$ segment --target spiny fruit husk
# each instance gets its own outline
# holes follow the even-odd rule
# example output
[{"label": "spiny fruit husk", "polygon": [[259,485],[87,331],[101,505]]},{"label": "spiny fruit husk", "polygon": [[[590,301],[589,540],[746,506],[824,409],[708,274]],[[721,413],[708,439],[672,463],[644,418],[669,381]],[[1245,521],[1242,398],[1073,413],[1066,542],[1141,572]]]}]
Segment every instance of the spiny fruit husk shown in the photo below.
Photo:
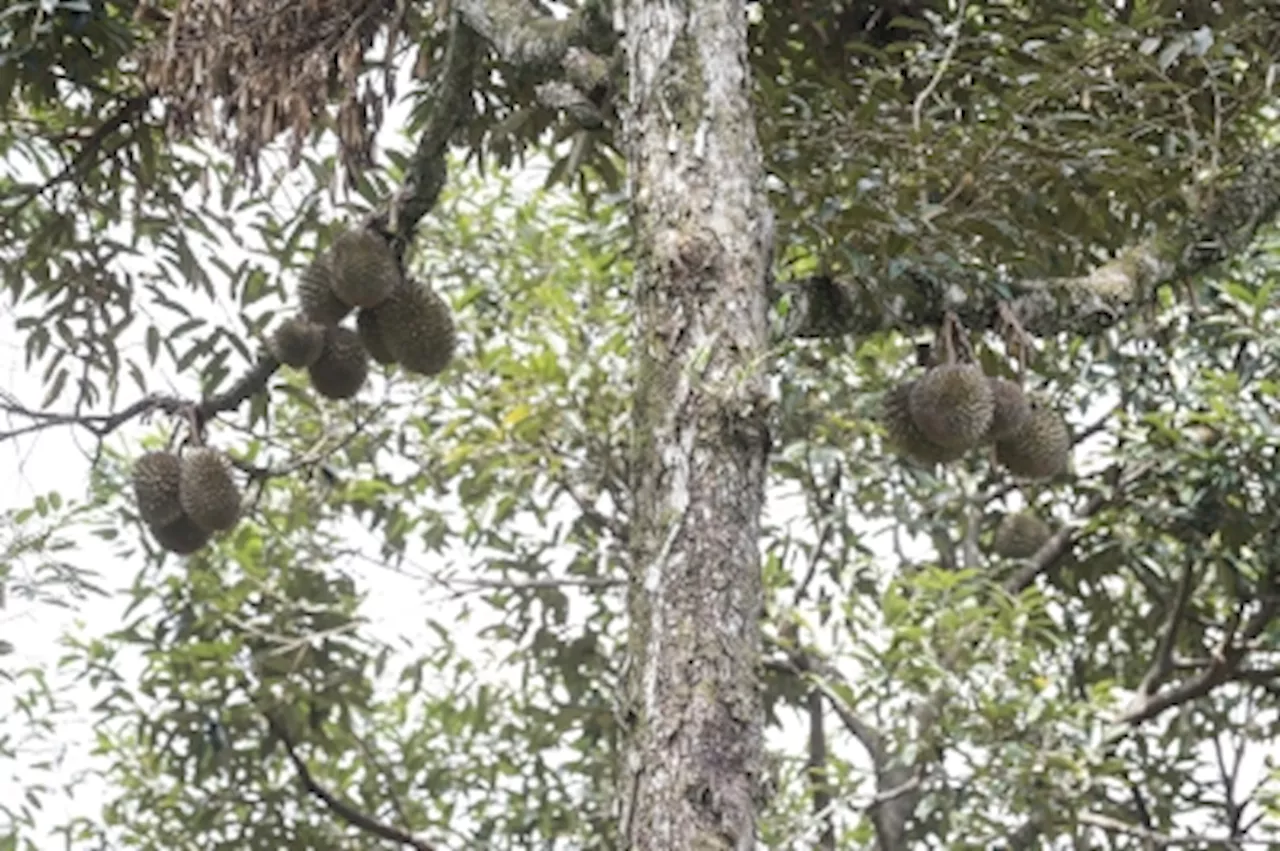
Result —
[{"label": "spiny fruit husk", "polygon": [[181,516],[182,510],[179,500],[181,468],[181,461],[173,452],[147,452],[135,461],[132,474],[135,497],[140,517],[148,525],[160,527],[173,522]]},{"label": "spiny fruit husk", "polygon": [[300,273],[298,285],[298,296],[301,309],[304,316],[314,322],[327,327],[336,325],[349,314],[352,308],[337,297],[334,290],[334,276],[329,257],[323,254]]},{"label": "spiny fruit husk", "polygon": [[1026,425],[1031,413],[1031,407],[1023,391],[1015,382],[999,377],[992,377],[988,379],[994,402],[992,423],[988,431],[986,439],[993,442],[1010,437]]},{"label": "spiny fruit husk", "polygon": [[281,363],[296,368],[305,368],[315,362],[319,357],[323,348],[324,338],[324,327],[301,316],[294,316],[286,319],[277,326],[272,336],[271,345],[273,354]]},{"label": "spiny fruit husk", "polygon": [[368,354],[355,331],[345,327],[340,326],[326,329],[323,350],[320,357],[308,370],[312,386],[320,395],[333,400],[349,399],[357,394],[367,379],[368,371]]},{"label": "spiny fruit husk", "polygon": [[445,368],[453,357],[456,345],[455,325],[448,305],[441,296],[428,286],[419,282],[405,280],[374,313],[387,351],[406,371],[429,376],[437,374]]},{"label": "spiny fruit husk", "polygon": [[336,238],[332,247],[333,291],[340,300],[353,307],[373,307],[385,301],[401,279],[399,268],[390,246],[381,236],[365,228],[356,228],[344,232]]},{"label": "spiny fruit husk", "polygon": [[917,462],[928,465],[948,463],[962,457],[966,450],[939,446],[929,441],[917,427],[910,413],[909,400],[916,382],[909,382],[898,386],[886,395],[882,404],[881,420],[886,430],[889,443],[901,454]]},{"label": "spiny fruit husk", "polygon": [[1049,526],[1033,513],[1024,511],[1005,515],[996,529],[993,542],[993,549],[999,555],[1006,558],[1028,558],[1034,555],[1049,538],[1051,534]]},{"label": "spiny fruit husk", "polygon": [[222,453],[214,449],[202,447],[190,450],[183,456],[180,486],[180,499],[183,512],[199,527],[209,532],[223,531],[232,528],[239,518],[241,505],[240,492],[233,478],[228,460]]},{"label": "spiny fruit husk", "polygon": [[1066,423],[1058,413],[1043,403],[1032,404],[1032,410],[1025,425],[1014,435],[996,443],[996,461],[1016,475],[1037,479],[1049,478],[1066,470],[1069,462],[1071,442]]},{"label": "spiny fruit husk", "polygon": [[201,527],[184,514],[180,513],[176,519],[165,525],[150,527],[153,537],[163,549],[178,555],[188,555],[202,548],[210,539],[211,533]]},{"label": "spiny fruit husk", "polygon": [[357,312],[357,331],[361,341],[369,355],[373,360],[381,364],[388,365],[395,363],[395,359],[386,347],[383,333],[378,323],[378,319],[374,309],[364,308]]},{"label": "spiny fruit husk", "polygon": [[971,364],[944,364],[930,369],[915,384],[909,398],[909,407],[912,418],[922,434],[932,443],[946,448],[967,449],[980,443],[991,425],[994,414],[994,400],[987,378],[980,368]]}]

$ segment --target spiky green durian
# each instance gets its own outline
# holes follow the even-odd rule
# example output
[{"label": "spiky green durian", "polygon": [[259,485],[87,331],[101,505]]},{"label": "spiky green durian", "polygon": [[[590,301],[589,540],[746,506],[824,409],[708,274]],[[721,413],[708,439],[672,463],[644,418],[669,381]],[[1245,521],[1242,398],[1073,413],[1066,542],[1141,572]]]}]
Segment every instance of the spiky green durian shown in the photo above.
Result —
[{"label": "spiky green durian", "polygon": [[375,309],[363,308],[357,312],[357,331],[361,341],[372,359],[380,364],[389,365],[395,363],[395,359],[387,349],[383,333],[379,325]]},{"label": "spiky green durian", "polygon": [[889,444],[908,459],[927,465],[951,462],[963,456],[965,449],[941,447],[928,440],[916,425],[910,411],[909,401],[915,382],[909,382],[897,386],[887,394],[882,402],[880,419],[885,428]]},{"label": "spiky green durian", "polygon": [[319,358],[324,342],[324,326],[309,320],[303,316],[294,316],[285,319],[276,327],[271,339],[272,354],[283,364],[297,368],[304,368],[311,365]]},{"label": "spiky green durian", "polygon": [[386,350],[406,371],[430,376],[440,373],[453,357],[456,345],[455,325],[448,305],[441,296],[422,282],[406,280],[394,290],[389,298],[374,310],[376,324],[381,331]]},{"label": "spiky green durian", "polygon": [[1051,535],[1050,527],[1032,512],[1025,511],[1005,515],[996,529],[993,542],[993,549],[999,555],[1006,558],[1029,558],[1041,548]]},{"label": "spiky green durian", "polygon": [[342,233],[335,240],[332,247],[333,291],[340,300],[353,307],[373,307],[383,302],[402,279],[398,265],[388,242],[373,231],[363,228],[353,228]]},{"label": "spiky green durian", "polygon": [[980,368],[971,364],[944,364],[929,369],[915,384],[909,398],[909,407],[912,418],[922,434],[932,443],[948,448],[967,449],[977,445],[987,433],[994,416],[994,401],[989,383]]},{"label": "spiky green durian", "polygon": [[1030,416],[1030,406],[1024,393],[1016,383],[1000,377],[992,377],[988,379],[994,403],[992,422],[985,439],[989,441],[997,441],[1012,436],[1026,424]]},{"label": "spiky green durian", "polygon": [[151,533],[159,545],[164,549],[177,555],[188,555],[202,548],[210,539],[211,533],[201,527],[184,514],[179,513],[178,517],[165,525],[150,527]]},{"label": "spiky green durian", "polygon": [[1071,442],[1068,429],[1062,416],[1042,402],[1033,402],[1027,421],[1015,434],[996,443],[996,461],[1016,475],[1038,479],[1049,478],[1066,470],[1069,462]]},{"label": "spiky green durian", "polygon": [[164,451],[145,453],[135,461],[132,473],[133,488],[140,517],[147,525],[160,526],[171,523],[181,516],[182,510],[179,500],[181,468],[181,462],[176,454]]},{"label": "spiky green durian", "polygon": [[328,255],[321,255],[302,271],[299,277],[297,292],[302,313],[308,320],[327,327],[335,326],[350,313],[352,308],[337,297],[331,260]]},{"label": "spiky green durian", "polygon": [[223,453],[211,448],[201,447],[187,451],[182,458],[180,485],[180,500],[183,513],[201,528],[209,532],[223,531],[232,528],[240,517],[240,493],[232,475],[229,461]]},{"label": "spiky green durian", "polygon": [[368,354],[355,331],[342,326],[326,328],[323,350],[320,357],[308,369],[311,384],[317,393],[329,399],[339,400],[351,398],[358,393],[368,377]]}]

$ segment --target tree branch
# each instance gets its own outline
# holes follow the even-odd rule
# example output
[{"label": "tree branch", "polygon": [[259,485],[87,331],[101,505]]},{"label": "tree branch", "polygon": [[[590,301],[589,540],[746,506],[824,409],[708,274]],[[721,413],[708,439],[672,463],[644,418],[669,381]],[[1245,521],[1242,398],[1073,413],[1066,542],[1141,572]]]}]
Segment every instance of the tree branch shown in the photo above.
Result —
[{"label": "tree branch", "polygon": [[436,851],[435,846],[402,830],[380,822],[339,798],[315,780],[305,762],[297,753],[296,746],[284,725],[269,712],[264,714],[272,733],[281,741],[305,791],[318,799],[330,810],[345,822],[374,836],[420,851]]},{"label": "tree branch", "polygon": [[1241,627],[1239,610],[1228,624],[1219,646],[1198,674],[1162,691],[1158,688],[1176,667],[1173,652],[1177,627],[1189,603],[1191,584],[1186,573],[1155,659],[1130,705],[1119,717],[1119,722],[1133,726],[1154,718],[1166,710],[1206,695],[1218,685],[1232,681],[1256,682],[1255,672],[1241,668],[1249,655],[1251,642],[1267,629],[1280,611],[1280,592],[1264,595],[1258,608]]},{"label": "tree branch", "polygon": [[592,33],[601,30],[602,22],[597,2],[585,3],[566,18],[558,20],[549,16],[538,14],[526,0],[454,0],[453,8],[467,25],[492,46],[501,58],[508,63],[530,69],[552,71],[562,66],[571,46],[586,44]]},{"label": "tree branch", "polygon": [[388,235],[397,257],[402,263],[419,221],[433,208],[447,180],[447,155],[450,141],[456,129],[467,121],[472,111],[471,98],[479,43],[474,32],[455,18],[451,28],[442,70],[435,84],[433,109],[412,155],[403,188],[383,208],[372,215],[370,225]]},{"label": "tree branch", "polygon": [[908,330],[938,325],[946,311],[954,311],[968,328],[994,327],[999,303],[1005,300],[1024,329],[1041,336],[1065,329],[1088,334],[1110,326],[1123,316],[1149,301],[1159,286],[1203,272],[1246,249],[1260,229],[1280,213],[1280,147],[1261,153],[1209,208],[1182,227],[1140,243],[1081,277],[1004,281],[977,269],[914,263],[888,280],[878,274],[850,275],[840,279],[818,276],[780,284],[777,293],[789,299],[783,332],[796,338],[870,334],[892,328]]},{"label": "tree branch", "polygon": [[612,49],[616,40],[599,2],[586,2],[563,20],[538,14],[526,0],[455,0],[453,7],[465,23],[490,45],[502,60],[521,69],[551,79],[536,87],[535,94],[543,104],[554,109],[565,109],[582,127],[593,128],[604,125],[605,115],[591,95],[607,83],[610,75],[610,62],[586,46],[600,41]]},{"label": "tree branch", "polygon": [[[1041,575],[1053,567],[1070,550],[1078,530],[1075,526],[1066,526],[1053,534],[1031,558],[1028,562],[1003,583],[1004,591],[1015,597],[1027,588]],[[1129,485],[1149,474],[1156,466],[1152,463],[1145,463],[1118,477],[1115,489],[1109,495],[1095,494],[1078,514],[1078,521],[1086,520],[1117,499]]]}]

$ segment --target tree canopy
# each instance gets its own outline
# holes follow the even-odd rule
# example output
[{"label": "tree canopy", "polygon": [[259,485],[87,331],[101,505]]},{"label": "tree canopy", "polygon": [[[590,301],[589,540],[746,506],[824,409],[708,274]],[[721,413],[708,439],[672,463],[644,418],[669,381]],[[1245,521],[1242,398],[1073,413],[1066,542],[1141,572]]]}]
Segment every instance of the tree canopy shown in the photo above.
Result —
[{"label": "tree canopy", "polygon": [[[0,579],[9,599],[36,606],[115,594],[124,619],[110,631],[72,630],[56,663],[15,662],[32,649],[0,623],[0,670],[13,703],[0,743],[29,795],[0,802],[0,848],[47,849],[52,828],[73,848],[620,848],[629,690],[637,613],[636,518],[641,389],[661,396],[642,354],[670,305],[639,292],[655,238],[639,189],[660,185],[663,165],[636,161],[627,115],[641,108],[617,23],[638,20],[603,2],[320,0],[15,0],[0,15],[0,265],[16,362],[39,383],[34,397],[0,391],[0,441],[24,452],[53,432],[87,437],[84,489],[50,492],[5,513]],[[764,597],[763,650],[742,659],[765,703],[767,771],[756,793],[759,844],[778,849],[1263,847],[1280,841],[1280,522],[1280,321],[1275,79],[1280,20],[1266,1],[1049,3],[910,0],[868,4],[795,1],[743,5],[755,132],[772,228],[766,505],[758,537]],[[386,235],[405,268],[447,299],[460,337],[453,363],[435,378],[379,365],[355,401],[322,400],[266,347],[309,263],[355,222]],[[889,447],[880,413],[887,397],[936,353],[935,329],[955,321],[988,372],[1018,379],[1067,418],[1073,443],[1071,469],[1041,482],[1012,476],[981,451],[944,465],[913,464]],[[140,521],[129,478],[138,455],[167,445],[194,420],[232,458],[248,507],[237,527],[187,559],[164,553]],[[692,135],[717,79],[662,78],[673,127]],[[46,811],[78,760],[104,791],[102,811],[60,819]],[[1001,555],[1001,522],[1029,510],[1047,525],[1026,554]],[[92,720],[92,754],[42,755],[78,713]],[[713,223],[688,221],[678,255],[688,261]]]}]

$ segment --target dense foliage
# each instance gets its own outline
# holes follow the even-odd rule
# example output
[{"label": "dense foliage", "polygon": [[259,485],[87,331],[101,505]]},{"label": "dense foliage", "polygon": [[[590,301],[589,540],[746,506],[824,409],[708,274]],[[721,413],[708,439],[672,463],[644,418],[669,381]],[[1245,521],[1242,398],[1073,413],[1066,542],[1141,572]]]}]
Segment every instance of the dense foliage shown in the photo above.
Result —
[{"label": "dense foliage", "polygon": [[[585,103],[549,107],[543,86],[560,66],[484,51],[445,193],[418,229],[409,263],[452,303],[463,340],[454,366],[433,381],[381,369],[356,403],[320,403],[288,369],[210,425],[211,441],[233,453],[253,500],[245,523],[190,560],[163,556],[141,529],[128,493],[129,460],[168,439],[176,421],[115,416],[147,392],[195,399],[225,390],[252,365],[302,266],[351,218],[379,208],[414,172],[414,142],[430,121],[451,27],[430,4],[359,3],[360,27],[285,50],[254,73],[280,87],[204,123],[177,94],[191,79],[170,66],[171,92],[154,64],[172,21],[198,26],[200,4],[18,0],[0,12],[0,266],[22,367],[40,376],[40,398],[0,397],[6,442],[65,428],[89,438],[90,481],[9,512],[0,543],[0,577],[10,597],[38,607],[101,592],[118,595],[124,620],[105,635],[74,629],[56,665],[0,665],[13,703],[0,753],[17,758],[27,797],[0,800],[0,848],[47,849],[52,827],[74,848],[615,848],[616,691],[625,667],[631,336],[629,237],[612,132],[626,87],[611,63]],[[886,449],[874,414],[885,391],[914,372],[922,328],[776,343],[774,448],[764,552],[769,600],[764,676],[774,771],[765,784],[761,842],[771,848],[872,848],[889,812],[908,807],[912,848],[1145,848],[1165,837],[1280,843],[1280,618],[1279,245],[1267,227],[1206,276],[1173,282],[1107,328],[1063,327],[1036,340],[1028,383],[1065,411],[1078,439],[1072,473],[1036,486],[1008,479],[981,454],[937,471],[909,465]],[[1082,274],[1139,240],[1170,238],[1220,207],[1225,181],[1261,157],[1274,131],[1272,60],[1280,50],[1280,24],[1263,2],[1094,4],[952,3],[796,3],[751,6],[758,117],[778,224],[779,276],[860,274],[886,303],[982,269],[997,289],[1031,278]],[[89,715],[104,809],[66,822],[42,809],[58,798],[42,754],[82,712]],[[1061,532],[1029,561],[994,557],[990,540],[1001,514],[1032,505]],[[264,0],[228,17],[227,49],[208,43],[208,98],[227,97],[239,78],[253,10],[295,14]],[[364,62],[329,75],[288,76],[291,61],[352,52]],[[612,36],[594,3],[579,11],[584,46],[607,58]],[[325,106],[299,122],[263,118],[292,95]],[[1005,342],[987,333],[979,355],[1008,372]],[[21,633],[0,632],[3,648],[25,652]]]}]

